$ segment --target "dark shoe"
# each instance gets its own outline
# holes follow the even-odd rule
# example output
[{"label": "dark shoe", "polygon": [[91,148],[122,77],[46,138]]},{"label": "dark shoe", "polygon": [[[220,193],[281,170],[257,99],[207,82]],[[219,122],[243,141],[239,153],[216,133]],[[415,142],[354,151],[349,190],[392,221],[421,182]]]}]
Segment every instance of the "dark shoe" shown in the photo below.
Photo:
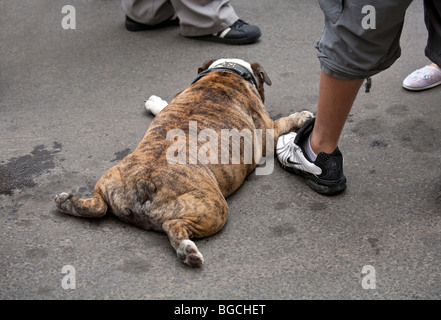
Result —
[{"label": "dark shoe", "polygon": [[261,34],[260,28],[257,26],[251,25],[239,19],[233,25],[226,29],[220,32],[210,35],[205,36],[189,37],[190,38],[215,42],[229,44],[236,44],[236,45],[252,43],[256,41],[260,38]]},{"label": "dark shoe", "polygon": [[319,153],[316,160],[313,162],[307,157],[305,152],[302,147],[304,139],[308,137],[314,125],[315,117],[305,123],[303,127],[296,133],[292,132],[279,137],[277,144],[276,152],[279,162],[284,169],[295,174],[303,176],[308,186],[318,193],[326,195],[332,195],[341,192],[346,189],[346,179],[343,173],[343,156],[337,147],[332,154],[327,154],[323,152]]},{"label": "dark shoe", "polygon": [[179,26],[179,19],[177,18],[172,18],[155,25],[149,25],[140,23],[135,21],[127,16],[126,17],[125,24],[126,30],[134,32],[139,31],[143,31],[156,29],[164,27],[173,26]]}]

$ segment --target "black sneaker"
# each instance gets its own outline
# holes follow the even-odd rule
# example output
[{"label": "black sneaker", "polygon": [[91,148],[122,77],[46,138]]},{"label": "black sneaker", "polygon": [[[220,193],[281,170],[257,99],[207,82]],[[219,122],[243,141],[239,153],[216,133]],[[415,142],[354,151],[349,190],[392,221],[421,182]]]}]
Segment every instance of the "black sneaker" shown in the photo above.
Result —
[{"label": "black sneaker", "polygon": [[257,26],[251,25],[239,19],[231,26],[220,32],[205,36],[188,37],[190,38],[215,42],[222,43],[239,45],[252,43],[256,41],[260,38],[261,34],[260,28]]},{"label": "black sneaker", "polygon": [[326,195],[331,195],[339,193],[346,189],[346,178],[343,173],[343,156],[337,147],[332,154],[328,154],[321,152],[318,154],[317,159],[313,162],[308,158],[302,147],[304,139],[308,137],[311,132],[315,122],[315,117],[305,123],[301,129],[299,129],[297,133],[291,132],[282,136],[278,139],[276,151],[277,157],[282,168],[295,174],[303,176],[308,186],[318,193]]},{"label": "black sneaker", "polygon": [[130,18],[130,17],[126,16],[125,24],[126,30],[134,32],[139,31],[143,31],[156,29],[164,27],[173,26],[179,26],[179,19],[174,17],[174,16],[167,20],[155,25],[150,25],[144,24],[137,22]]}]

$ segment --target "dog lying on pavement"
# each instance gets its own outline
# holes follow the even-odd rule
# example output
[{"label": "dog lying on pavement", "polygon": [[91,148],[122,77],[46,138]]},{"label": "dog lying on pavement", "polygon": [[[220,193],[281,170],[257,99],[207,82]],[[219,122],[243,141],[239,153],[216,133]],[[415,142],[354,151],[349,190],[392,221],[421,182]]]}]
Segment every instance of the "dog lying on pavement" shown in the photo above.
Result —
[{"label": "dog lying on pavement", "polygon": [[[143,139],[134,151],[106,172],[98,181],[90,198],[81,198],[68,192],[55,195],[55,202],[58,209],[67,214],[83,217],[103,217],[109,210],[123,221],[148,230],[162,231],[166,233],[180,260],[191,266],[200,266],[205,261],[192,239],[212,236],[223,227],[228,217],[228,206],[225,199],[237,189],[265,156],[273,157],[275,143],[280,135],[300,128],[304,122],[312,117],[311,112],[303,111],[273,121],[264,105],[264,83],[271,86],[271,81],[259,62],[250,64],[240,59],[219,59],[205,62],[198,70],[198,75],[191,85],[177,95],[153,120]],[[232,144],[235,138],[240,151],[235,156]],[[231,133],[225,140],[224,133]],[[253,151],[250,156],[250,144]]]}]

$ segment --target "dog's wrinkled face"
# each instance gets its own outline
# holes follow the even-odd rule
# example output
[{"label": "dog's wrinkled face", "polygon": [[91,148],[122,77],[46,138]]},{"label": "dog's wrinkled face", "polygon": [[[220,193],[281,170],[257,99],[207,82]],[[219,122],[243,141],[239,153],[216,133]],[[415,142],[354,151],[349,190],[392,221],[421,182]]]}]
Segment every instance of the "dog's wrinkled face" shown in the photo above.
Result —
[{"label": "dog's wrinkled face", "polygon": [[207,69],[214,68],[228,62],[234,63],[238,64],[247,69],[250,73],[254,75],[254,78],[257,84],[257,89],[260,96],[264,103],[265,98],[264,93],[264,83],[270,86],[272,82],[263,68],[260,64],[256,62],[251,64],[243,60],[239,59],[211,59],[202,64],[202,66],[198,68],[198,73],[199,73]]}]

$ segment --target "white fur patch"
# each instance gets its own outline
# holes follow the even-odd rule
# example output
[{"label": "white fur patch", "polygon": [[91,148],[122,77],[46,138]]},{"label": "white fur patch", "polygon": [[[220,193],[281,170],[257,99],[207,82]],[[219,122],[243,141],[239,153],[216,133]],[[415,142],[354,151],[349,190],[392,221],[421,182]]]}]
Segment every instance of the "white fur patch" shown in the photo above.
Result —
[{"label": "white fur patch", "polygon": [[145,102],[145,106],[147,110],[148,111],[152,113],[152,114],[156,116],[160,111],[168,105],[168,103],[164,100],[157,96],[153,95],[149,97],[149,99]]},{"label": "white fur patch", "polygon": [[[202,265],[204,262],[204,260],[202,255],[198,249],[194,242],[188,239],[186,239],[182,241],[177,251],[178,257],[182,258],[184,263],[188,264],[187,260],[186,247],[188,247],[188,246],[196,250],[196,255],[201,259]],[[185,256],[185,260],[184,258]]]}]

